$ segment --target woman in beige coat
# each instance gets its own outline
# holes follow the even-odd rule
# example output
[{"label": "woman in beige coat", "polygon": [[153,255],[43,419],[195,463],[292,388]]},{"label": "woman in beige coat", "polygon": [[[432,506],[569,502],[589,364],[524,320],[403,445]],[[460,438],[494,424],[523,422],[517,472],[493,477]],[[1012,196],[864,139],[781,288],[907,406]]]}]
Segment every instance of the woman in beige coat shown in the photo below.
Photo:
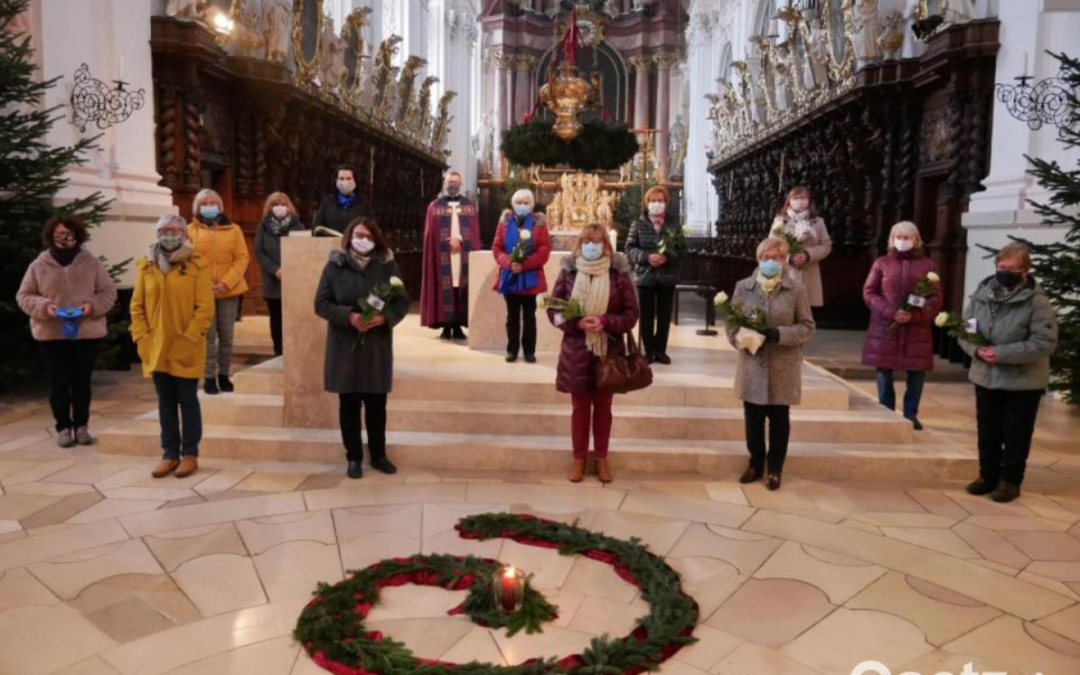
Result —
[{"label": "woman in beige coat", "polygon": [[788,265],[788,274],[797,282],[805,286],[811,307],[820,307],[824,305],[823,287],[819,263],[831,253],[831,241],[823,219],[819,217],[812,203],[808,188],[797,186],[790,191],[784,204],[777,213],[773,228],[778,227],[798,241],[803,250],[799,253],[789,254]]},{"label": "woman in beige coat", "polygon": [[[789,251],[786,239],[770,237],[759,244],[757,251],[758,267],[754,274],[736,285],[731,305],[745,316],[764,315],[768,327],[754,354],[749,352],[742,339],[737,340],[738,326],[727,326],[728,341],[740,351],[735,384],[735,395],[744,402],[745,426],[750,465],[740,478],[740,483],[749,483],[760,479],[768,468],[767,489],[779,489],[790,431],[790,406],[799,404],[801,399],[802,344],[809,340],[815,329],[806,290],[785,272]],[[765,426],[767,418],[769,422],[769,444],[766,452]]]}]

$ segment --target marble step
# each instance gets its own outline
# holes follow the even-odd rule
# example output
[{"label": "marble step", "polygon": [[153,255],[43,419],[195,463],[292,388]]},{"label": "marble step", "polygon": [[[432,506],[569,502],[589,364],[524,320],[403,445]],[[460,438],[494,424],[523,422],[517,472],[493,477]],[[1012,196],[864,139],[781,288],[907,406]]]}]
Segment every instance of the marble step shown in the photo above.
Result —
[{"label": "marble step", "polygon": [[[888,479],[925,480],[968,477],[978,466],[974,453],[945,442],[917,444],[814,442],[799,438],[801,425],[796,424],[785,471],[787,475],[840,479]],[[515,437],[506,435],[390,431],[388,435],[388,454],[399,466],[426,469],[462,469],[539,472],[563,472],[572,460],[567,435]],[[206,425],[200,451],[203,457],[238,460],[289,461],[337,463],[344,459],[338,430]],[[712,475],[731,475],[745,468],[747,456],[743,440],[696,440],[614,439],[610,456],[614,470],[646,473],[669,472],[694,472]],[[159,456],[158,427],[153,420],[143,420],[104,430],[99,435],[99,451],[110,454]]]},{"label": "marble step", "polygon": [[[567,397],[555,389],[553,366],[537,365],[498,363],[489,368],[473,367],[466,371],[415,367],[407,361],[401,359],[395,374],[393,398],[398,400],[450,401],[563,404]],[[671,372],[661,366],[654,367],[654,385],[621,398],[635,405],[742,408],[742,403],[734,395],[734,364],[722,364]],[[843,410],[850,406],[851,388],[827,373],[808,366],[804,370],[804,409]],[[233,375],[237,394],[266,395],[283,395],[285,389],[281,358],[276,358]]]},{"label": "marble step", "polygon": [[[571,410],[568,400],[555,404],[484,403],[455,401],[402,400],[395,395],[389,400],[387,429],[391,431],[480,434],[515,437],[542,436],[559,436],[569,433]],[[642,406],[620,399],[615,404],[613,437],[619,439],[736,440],[744,438],[744,418],[742,409],[663,406]],[[891,444],[909,444],[917,440],[911,424],[895,413],[875,406],[850,410],[811,410],[796,408],[792,410],[793,438],[800,441],[847,443],[875,443],[886,439]],[[202,394],[204,424],[233,426],[286,427],[282,396],[225,394],[211,397]],[[338,427],[335,405],[322,410],[320,429],[333,429]],[[152,410],[140,419],[156,420],[157,412]]]}]

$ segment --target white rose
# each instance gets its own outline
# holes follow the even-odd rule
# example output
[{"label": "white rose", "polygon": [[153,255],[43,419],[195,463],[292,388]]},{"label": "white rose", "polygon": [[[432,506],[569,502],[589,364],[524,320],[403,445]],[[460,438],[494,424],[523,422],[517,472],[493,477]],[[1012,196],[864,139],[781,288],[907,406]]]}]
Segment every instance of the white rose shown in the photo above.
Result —
[{"label": "white rose", "polygon": [[935,318],[934,322],[936,326],[944,328],[948,324],[949,320],[949,316],[947,312],[940,312]]},{"label": "white rose", "polygon": [[773,222],[771,229],[771,233],[780,233],[784,231],[784,224],[782,220],[778,219]]},{"label": "white rose", "polygon": [[940,279],[939,275],[934,272],[929,272],[926,276],[928,280],[932,283],[939,283]]},{"label": "white rose", "polygon": [[726,304],[729,298],[725,292],[721,291],[714,296],[714,305],[721,305]]},{"label": "white rose", "polygon": [[396,276],[392,276],[389,281],[390,287],[404,288],[404,283],[400,278]]},{"label": "white rose", "polygon": [[522,230],[519,234],[519,238],[523,241],[527,241],[531,239],[533,234],[528,230]]}]

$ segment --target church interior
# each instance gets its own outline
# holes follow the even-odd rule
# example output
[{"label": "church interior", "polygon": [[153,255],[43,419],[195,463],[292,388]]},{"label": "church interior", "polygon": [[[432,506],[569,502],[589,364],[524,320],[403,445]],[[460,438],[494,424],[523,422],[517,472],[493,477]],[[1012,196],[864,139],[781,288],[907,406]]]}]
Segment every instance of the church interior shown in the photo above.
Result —
[{"label": "church interior", "polygon": [[1080,133],[1080,0],[0,0],[0,236],[4,290],[0,318],[0,486],[0,675],[755,675],[1080,674]]}]

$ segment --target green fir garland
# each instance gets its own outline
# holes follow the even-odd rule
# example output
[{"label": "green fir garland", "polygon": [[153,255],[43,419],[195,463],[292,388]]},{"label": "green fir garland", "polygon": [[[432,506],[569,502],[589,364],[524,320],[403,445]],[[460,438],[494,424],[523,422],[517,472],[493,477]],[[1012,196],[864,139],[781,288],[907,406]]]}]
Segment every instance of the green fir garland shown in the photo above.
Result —
[{"label": "green fir garland", "polygon": [[519,514],[479,514],[459,520],[457,529],[464,539],[509,538],[526,545],[556,547],[561,555],[581,555],[615,565],[616,572],[639,587],[650,609],[630,635],[620,638],[596,637],[582,654],[559,659],[534,659],[516,666],[499,666],[485,663],[451,664],[419,659],[402,643],[365,629],[362,619],[378,601],[381,587],[415,583],[470,592],[460,610],[478,624],[507,630],[507,634],[539,632],[543,623],[557,618],[556,609],[527,583],[521,609],[507,615],[495,607],[492,578],[501,563],[479,558],[436,555],[387,560],[355,572],[346,580],[334,585],[320,584],[311,603],[303,610],[293,635],[322,667],[339,674],[401,675],[596,675],[634,675],[653,668],[684,646],[696,641],[691,634],[698,619],[698,605],[681,590],[679,575],[660,558],[653,555],[635,538],[620,540],[571,525]]},{"label": "green fir garland", "polygon": [[639,149],[637,138],[624,124],[593,119],[584,121],[581,133],[569,142],[560,139],[552,132],[554,121],[549,117],[537,116],[526,122],[512,127],[503,133],[501,143],[502,152],[510,163],[525,167],[533,165],[552,167],[563,165],[578,170],[587,172],[616,170],[635,156]]}]

